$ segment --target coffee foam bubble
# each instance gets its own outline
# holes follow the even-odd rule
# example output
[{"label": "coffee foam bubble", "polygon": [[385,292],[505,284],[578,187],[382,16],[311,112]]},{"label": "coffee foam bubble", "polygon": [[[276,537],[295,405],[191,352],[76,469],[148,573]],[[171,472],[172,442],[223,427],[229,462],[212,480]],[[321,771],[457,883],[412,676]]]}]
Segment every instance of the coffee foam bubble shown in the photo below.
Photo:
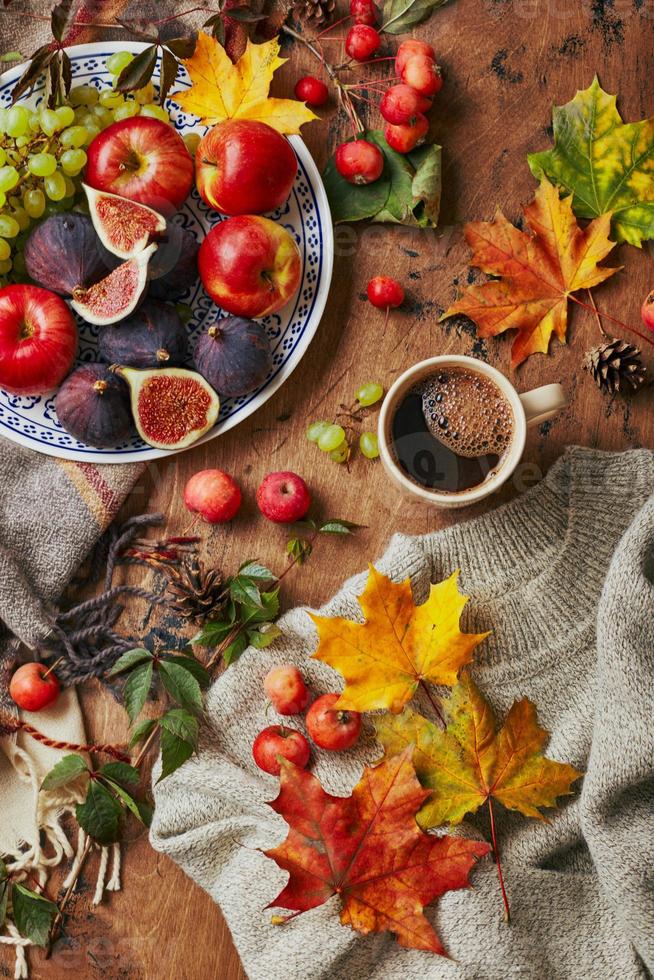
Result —
[{"label": "coffee foam bubble", "polygon": [[434,437],[458,455],[469,458],[476,458],[491,454],[501,457],[509,447],[513,434],[514,421],[511,407],[498,387],[491,379],[468,369],[455,367],[446,369],[428,378],[418,386],[422,399],[423,413],[428,427]]}]

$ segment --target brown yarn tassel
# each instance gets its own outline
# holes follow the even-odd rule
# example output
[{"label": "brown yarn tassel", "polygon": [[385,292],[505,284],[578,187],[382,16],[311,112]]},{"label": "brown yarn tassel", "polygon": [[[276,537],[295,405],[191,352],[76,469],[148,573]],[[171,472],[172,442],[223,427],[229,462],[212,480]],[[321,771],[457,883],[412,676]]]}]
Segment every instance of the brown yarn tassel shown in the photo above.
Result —
[{"label": "brown yarn tassel", "polygon": [[27,722],[1,714],[0,719],[0,734],[6,734],[23,731],[35,740],[51,748],[79,753],[96,753],[108,755],[118,761],[130,763],[130,757],[115,745],[107,744],[82,745],[74,743],[52,739],[48,737]]}]

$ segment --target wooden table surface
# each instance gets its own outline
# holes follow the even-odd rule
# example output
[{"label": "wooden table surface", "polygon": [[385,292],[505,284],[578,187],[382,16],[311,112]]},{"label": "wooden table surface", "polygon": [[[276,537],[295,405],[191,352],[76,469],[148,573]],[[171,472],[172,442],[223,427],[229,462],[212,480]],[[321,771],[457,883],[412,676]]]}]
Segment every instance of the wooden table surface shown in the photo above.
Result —
[{"label": "wooden table surface", "polygon": [[[203,556],[229,573],[246,557],[258,556],[278,571],[284,566],[285,531],[261,519],[252,501],[260,479],[271,470],[294,469],[310,482],[319,515],[346,518],[369,526],[351,541],[320,540],[309,564],[285,577],[282,602],[316,604],[326,599],[346,577],[380,554],[393,531],[421,534],[469,517],[524,489],[549,467],[568,443],[615,450],[654,443],[652,391],[643,391],[634,401],[604,398],[580,367],[582,353],[598,339],[593,317],[577,307],[571,311],[568,347],[553,344],[552,356],[534,356],[513,378],[520,391],[551,381],[561,381],[569,395],[569,408],[550,424],[529,433],[524,465],[510,487],[481,507],[445,515],[408,502],[386,481],[380,465],[357,457],[349,472],[328,460],[304,438],[306,422],[330,415],[365,380],[379,380],[387,388],[401,371],[427,355],[471,352],[509,373],[509,341],[478,342],[470,325],[438,324],[438,316],[467,277],[468,255],[461,226],[468,219],[490,218],[498,203],[513,220],[536,188],[525,155],[550,144],[551,104],[566,102],[597,73],[606,91],[620,93],[619,107],[629,121],[654,112],[650,59],[654,10],[651,0],[531,0],[454,0],[415,32],[433,44],[448,78],[432,113],[434,135],[444,148],[442,227],[436,233],[385,226],[344,226],[337,230],[334,276],[326,313],[312,345],[293,378],[255,415],[216,441],[149,467],[126,506],[126,513],[163,510],[169,533],[179,533],[189,521],[180,496],[186,480],[199,469],[218,466],[233,474],[244,488],[244,505],[233,525],[208,532]],[[32,953],[33,977],[63,980],[73,971],[84,977],[239,980],[244,975],[222,916],[210,899],[170,862],[152,851],[143,833],[126,848],[122,891],[94,910],[90,904],[97,858],[90,861],[65,934],[50,963]],[[650,251],[624,246],[618,252],[624,270],[595,292],[599,306],[638,326],[640,301],[653,284]],[[91,737],[118,739],[126,730],[124,711],[104,690],[92,685],[82,694]],[[365,285],[372,275],[390,272],[404,282],[410,291],[406,310],[393,313],[385,329],[382,315],[365,301]],[[305,138],[321,167],[340,130],[332,110],[325,121],[306,128]],[[290,89],[298,76],[316,69],[309,55],[295,46],[283,71],[280,89]],[[144,610],[133,610],[125,629],[141,629]],[[9,975],[4,953],[2,975]]]}]

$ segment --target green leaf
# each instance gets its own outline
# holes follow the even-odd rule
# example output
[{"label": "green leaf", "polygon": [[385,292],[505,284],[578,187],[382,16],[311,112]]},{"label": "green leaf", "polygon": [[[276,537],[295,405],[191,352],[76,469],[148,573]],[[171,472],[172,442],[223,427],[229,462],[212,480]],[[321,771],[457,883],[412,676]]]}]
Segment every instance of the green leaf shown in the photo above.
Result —
[{"label": "green leaf", "polygon": [[147,826],[150,826],[152,815],[152,808],[146,803],[137,800],[120,784],[109,779],[108,782],[132,814],[141,822]]},{"label": "green leaf", "polygon": [[376,222],[389,222],[421,227],[436,227],[441,190],[440,146],[428,144],[409,155],[399,154],[389,147],[380,131],[370,130],[360,136],[377,145],[384,156],[384,169],[380,178],[370,185],[352,185],[337,172],[333,159],[329,161],[323,175],[334,223],[370,219]]},{"label": "green leaf", "polygon": [[281,629],[274,623],[264,623],[258,629],[249,631],[247,635],[249,643],[257,649],[262,649],[267,647],[275,641],[282,633]]},{"label": "green leaf", "polygon": [[79,777],[83,772],[88,772],[88,768],[86,762],[78,755],[70,754],[62,758],[48,773],[45,777],[40,789],[50,790],[59,788],[71,782]]},{"label": "green leaf", "polygon": [[260,591],[257,585],[250,579],[239,574],[232,581],[230,585],[230,594],[234,602],[241,604],[260,606],[262,605]]},{"label": "green leaf", "polygon": [[128,677],[123,693],[125,708],[132,725],[145,705],[152,684],[153,672],[153,663],[149,661],[135,668]]},{"label": "green leaf", "polygon": [[299,565],[303,564],[310,556],[312,552],[312,545],[310,541],[304,538],[291,538],[286,545],[286,551],[290,559]]},{"label": "green leaf", "polygon": [[140,781],[140,774],[138,769],[126,763],[120,762],[111,762],[104,765],[100,770],[100,775],[120,784],[138,785]]},{"label": "green leaf", "polygon": [[197,719],[193,714],[182,708],[173,708],[164,714],[159,721],[162,729],[189,743],[195,750],[197,743],[199,732],[199,724]]},{"label": "green leaf", "polygon": [[276,577],[272,571],[265,566],[258,562],[253,560],[248,560],[239,568],[239,576],[243,576],[256,581],[267,582],[271,582],[276,581]]},{"label": "green leaf", "polygon": [[161,721],[162,732],[161,736],[162,772],[159,781],[165,778],[182,765],[193,753],[197,747],[199,732],[199,726],[197,718],[183,709],[172,709],[162,716]]},{"label": "green leaf", "polygon": [[242,625],[247,626],[255,623],[272,621],[278,616],[280,607],[279,598],[279,588],[265,592],[261,593],[261,608],[256,607],[244,608],[243,612]]},{"label": "green leaf", "polygon": [[8,876],[8,871],[5,863],[0,858],[0,930],[3,927],[6,919],[6,913],[10,888],[10,884]]},{"label": "green leaf", "polygon": [[131,669],[140,664],[152,659],[152,653],[146,649],[142,648],[135,648],[124,653],[116,662],[108,673],[107,677],[112,677]]},{"label": "green leaf", "polygon": [[354,531],[360,529],[361,525],[341,519],[330,519],[321,525],[319,529],[320,533],[340,535],[346,535],[350,534]]},{"label": "green leaf", "polygon": [[382,31],[395,35],[406,33],[416,25],[428,19],[435,10],[444,5],[447,0],[385,0],[382,10]]},{"label": "green leaf", "polygon": [[223,653],[223,659],[226,666],[229,666],[238,659],[247,647],[248,643],[246,634],[242,631],[228,646]]},{"label": "green leaf", "polygon": [[13,916],[16,927],[22,936],[31,940],[35,945],[45,947],[48,942],[50,930],[54,919],[57,913],[57,906],[52,902],[32,891],[21,884],[14,884],[12,890],[12,898]]},{"label": "green leaf", "polygon": [[62,0],[53,7],[51,15],[51,30],[56,41],[63,42],[72,27],[81,4],[82,0]]},{"label": "green leaf", "polygon": [[96,780],[92,780],[89,785],[86,801],[76,806],[76,817],[78,822],[90,837],[101,845],[106,846],[119,840],[120,836],[120,821],[122,810],[119,804],[108,789]]},{"label": "green leaf", "polygon": [[192,746],[185,741],[178,738],[169,731],[163,730],[161,737],[162,770],[158,782],[166,778],[183,765],[193,754],[194,750]]},{"label": "green leaf", "polygon": [[570,102],[553,110],[554,145],[552,149],[528,155],[528,161],[532,172],[539,181],[544,174],[558,187],[573,195],[572,206],[578,218],[594,218],[611,210],[613,232],[616,239],[641,248],[643,241],[654,238],[654,116],[634,123],[624,123],[616,105],[616,97],[604,92],[596,75],[589,88],[578,92]]},{"label": "green leaf", "polygon": [[129,743],[129,750],[133,749],[138,743],[144,741],[151,733],[158,723],[158,719],[144,719],[134,727]]},{"label": "green leaf", "polygon": [[159,663],[159,672],[163,683],[170,696],[179,704],[191,712],[200,713],[203,709],[203,704],[201,688],[194,675],[176,662],[164,660]]},{"label": "green leaf", "polygon": [[175,657],[167,656],[163,658],[166,661],[174,663],[186,670],[196,679],[202,688],[208,687],[212,677],[203,664],[191,654],[181,654]]},{"label": "green leaf", "polygon": [[133,60],[123,69],[115,83],[116,90],[120,92],[129,92],[144,87],[151,78],[157,62],[158,45],[156,43],[149,46],[135,56]]},{"label": "green leaf", "polygon": [[215,621],[206,623],[199,632],[193,638],[191,642],[206,647],[213,647],[218,646],[231,631],[234,626],[234,620],[230,621]]}]

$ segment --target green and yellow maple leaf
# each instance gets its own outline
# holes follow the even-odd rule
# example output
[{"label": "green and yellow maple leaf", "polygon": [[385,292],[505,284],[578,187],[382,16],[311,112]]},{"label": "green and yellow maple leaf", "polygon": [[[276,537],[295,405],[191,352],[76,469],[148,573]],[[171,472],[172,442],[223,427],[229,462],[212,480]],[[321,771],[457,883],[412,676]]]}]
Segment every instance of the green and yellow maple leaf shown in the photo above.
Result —
[{"label": "green and yellow maple leaf", "polygon": [[596,75],[589,88],[577,92],[573,100],[553,109],[554,146],[549,150],[528,155],[528,162],[534,176],[539,180],[545,175],[554,183],[572,195],[574,213],[581,218],[593,218],[611,212],[613,233],[617,239],[641,247],[643,241],[654,238],[654,116],[637,122],[625,124],[616,106],[616,97],[603,91]]}]

